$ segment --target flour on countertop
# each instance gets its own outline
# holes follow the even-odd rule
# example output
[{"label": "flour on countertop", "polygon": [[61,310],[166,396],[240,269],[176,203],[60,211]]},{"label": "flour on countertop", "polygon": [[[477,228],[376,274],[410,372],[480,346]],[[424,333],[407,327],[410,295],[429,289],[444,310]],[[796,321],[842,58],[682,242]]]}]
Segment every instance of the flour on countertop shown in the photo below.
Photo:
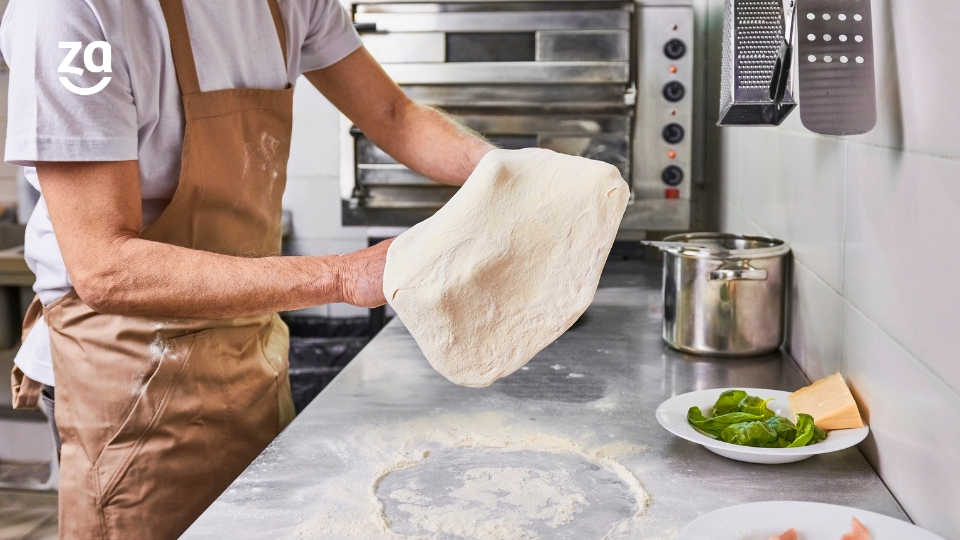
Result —
[{"label": "flour on countertop", "polygon": [[545,471],[522,467],[480,467],[465,471],[462,476],[464,482],[462,486],[449,492],[452,504],[436,504],[432,498],[420,495],[408,489],[394,490],[388,497],[402,503],[397,508],[411,516],[409,525],[414,529],[435,534],[450,533],[463,537],[488,538],[492,540],[503,538],[537,538],[530,528],[534,521],[544,521],[553,529],[571,522],[579,508],[587,502],[583,492],[567,484],[569,474],[564,471]]},{"label": "flour on countertop", "polygon": [[[314,510],[313,517],[298,527],[294,537],[302,539],[325,538],[470,538],[483,540],[497,538],[539,538],[531,524],[545,524],[552,528],[570,526],[589,505],[582,472],[572,475],[556,466],[538,466],[537,460],[526,460],[524,453],[556,457],[555,461],[576,460],[605,478],[604,485],[617,484],[628,497],[631,513],[622,523],[609,523],[610,531],[597,530],[597,538],[630,535],[651,500],[635,475],[618,461],[645,448],[620,441],[595,447],[539,431],[525,424],[511,424],[507,416],[493,412],[474,415],[438,415],[410,421],[357,428],[349,440],[331,441],[323,452],[343,459],[344,472],[312,490],[312,498],[324,504]],[[441,456],[452,459],[471,453],[487,453],[494,459],[505,455],[509,466],[471,466],[457,472],[461,486],[448,487],[440,502],[417,478],[415,467],[422,467]],[[383,500],[396,505],[407,519],[402,526],[418,531],[416,535],[397,533],[386,513]],[[381,483],[389,482],[391,473],[408,473],[403,483],[378,494]]]}]

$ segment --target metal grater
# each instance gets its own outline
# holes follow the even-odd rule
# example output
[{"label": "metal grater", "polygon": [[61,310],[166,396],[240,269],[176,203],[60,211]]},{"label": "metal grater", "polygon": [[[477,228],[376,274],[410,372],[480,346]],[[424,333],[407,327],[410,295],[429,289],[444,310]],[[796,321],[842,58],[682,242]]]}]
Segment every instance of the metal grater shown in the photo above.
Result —
[{"label": "metal grater", "polygon": [[721,77],[721,91],[720,126],[751,125],[779,125],[796,106],[792,88],[793,70],[787,74],[786,90],[781,103],[774,102],[770,97],[770,87],[774,69],[786,31],[784,5],[782,0],[725,0],[724,34],[723,41],[723,67]]},{"label": "metal grater", "polygon": [[798,31],[797,35],[800,91],[802,102],[800,109],[801,121],[806,128],[816,133],[832,135],[852,135],[866,133],[874,127],[877,120],[871,8],[869,0],[799,0]]}]

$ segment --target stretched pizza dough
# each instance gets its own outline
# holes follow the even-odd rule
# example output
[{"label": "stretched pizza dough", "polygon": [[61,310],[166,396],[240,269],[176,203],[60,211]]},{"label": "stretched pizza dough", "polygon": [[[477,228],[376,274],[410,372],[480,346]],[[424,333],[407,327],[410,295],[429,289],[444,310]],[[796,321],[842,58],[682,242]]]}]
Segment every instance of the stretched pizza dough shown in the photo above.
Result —
[{"label": "stretched pizza dough", "polygon": [[383,282],[385,297],[416,340],[430,364],[451,382],[470,387],[484,387],[522,367],[537,353],[564,333],[592,302],[603,266],[629,199],[629,188],[613,165],[539,149],[495,150],[487,154],[462,188],[436,214],[399,236],[388,250]]}]

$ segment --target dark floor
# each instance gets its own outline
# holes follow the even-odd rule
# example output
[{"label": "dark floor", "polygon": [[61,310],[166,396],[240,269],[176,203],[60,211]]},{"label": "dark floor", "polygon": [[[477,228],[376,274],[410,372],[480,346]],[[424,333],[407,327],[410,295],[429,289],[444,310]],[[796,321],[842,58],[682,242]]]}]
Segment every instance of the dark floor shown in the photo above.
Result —
[{"label": "dark floor", "polygon": [[0,489],[0,540],[55,540],[57,536],[58,517],[57,512],[57,493],[49,491],[33,491]]}]

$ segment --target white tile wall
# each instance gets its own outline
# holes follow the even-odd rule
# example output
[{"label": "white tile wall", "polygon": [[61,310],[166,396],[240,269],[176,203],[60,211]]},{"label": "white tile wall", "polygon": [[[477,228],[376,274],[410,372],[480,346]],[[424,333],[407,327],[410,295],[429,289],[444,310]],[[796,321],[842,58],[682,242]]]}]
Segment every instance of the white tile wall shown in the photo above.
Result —
[{"label": "white tile wall", "polygon": [[953,278],[960,264],[960,102],[952,97],[960,80],[960,64],[954,57],[960,45],[960,3],[955,0],[872,0],[878,85],[878,125],[870,134],[847,138],[825,137],[805,131],[796,112],[779,128],[737,128],[720,130],[723,149],[722,226],[729,231],[771,234],[790,242],[795,256],[787,347],[812,380],[840,370],[848,379],[872,426],[872,435],[861,448],[909,514],[919,524],[947,538],[960,538],[960,434],[943,423],[960,416],[960,361],[954,343],[960,323],[960,282]]},{"label": "white tile wall", "polygon": [[339,119],[337,109],[319,93],[306,78],[300,77],[296,83],[294,97],[294,116],[290,158],[288,162],[288,176],[319,176],[336,179],[339,174],[338,165],[339,140],[337,127]]},{"label": "white tile wall", "polygon": [[283,198],[283,207],[292,212],[292,234],[297,239],[366,239],[366,229],[362,227],[342,227],[339,188],[337,177],[313,176],[288,176],[287,185]]},{"label": "white tile wall", "polygon": [[843,271],[842,265],[846,159],[847,141],[801,134],[782,133],[779,139],[779,170],[778,181],[781,187],[779,193],[782,198],[776,207],[781,210],[774,218],[776,235],[788,237],[795,255],[836,291],[840,291]]},{"label": "white tile wall", "polygon": [[854,145],[851,150],[847,213],[847,242],[845,262],[844,293],[851,302],[948,382],[956,390],[960,390],[960,362],[957,355],[956,334],[960,321],[960,281],[952,278],[960,267],[960,202],[960,162],[886,149]]},{"label": "white tile wall", "polygon": [[960,412],[960,396],[887,335],[884,331],[847,301],[843,310],[844,341],[843,346],[843,370],[871,428],[871,435],[860,447],[906,511],[915,522],[949,539],[957,538],[960,529],[960,482],[957,477],[960,460],[960,431],[946,426]]},{"label": "white tile wall", "polygon": [[812,380],[816,380],[833,374],[840,368],[841,346],[842,297],[828,284],[807,267],[800,259],[795,259],[793,267],[788,335],[789,351]]}]

